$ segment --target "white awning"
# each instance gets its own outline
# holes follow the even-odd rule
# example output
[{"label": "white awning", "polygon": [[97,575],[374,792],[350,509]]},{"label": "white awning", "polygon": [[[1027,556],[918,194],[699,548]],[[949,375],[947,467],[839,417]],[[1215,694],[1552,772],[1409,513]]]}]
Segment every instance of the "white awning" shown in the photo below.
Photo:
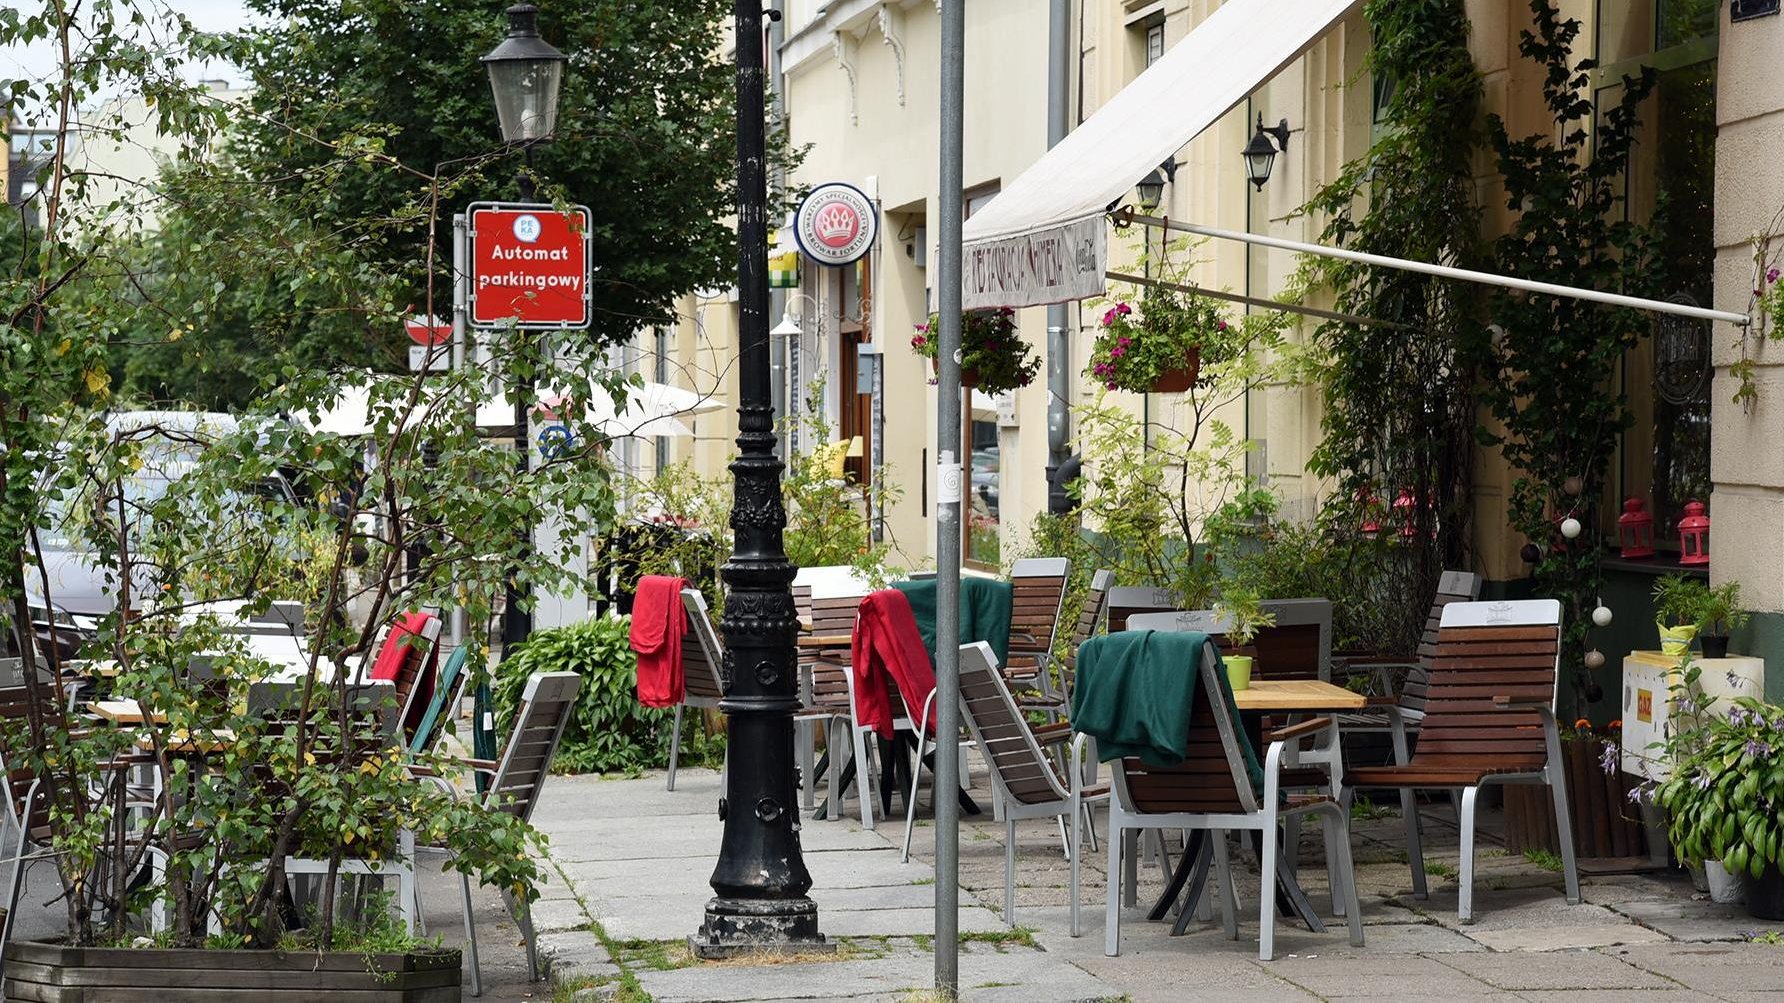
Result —
[{"label": "white awning", "polygon": [[1107,236],[1100,216],[1149,172],[1186,145],[1312,45],[1361,0],[1229,0],[964,223],[963,307],[1028,306],[1085,298],[1103,292]]}]

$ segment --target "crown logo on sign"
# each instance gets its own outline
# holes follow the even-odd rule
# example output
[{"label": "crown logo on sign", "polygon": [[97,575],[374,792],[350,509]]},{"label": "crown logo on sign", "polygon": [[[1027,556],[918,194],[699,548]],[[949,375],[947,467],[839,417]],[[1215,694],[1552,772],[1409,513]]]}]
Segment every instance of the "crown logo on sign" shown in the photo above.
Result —
[{"label": "crown logo on sign", "polygon": [[830,244],[841,244],[853,239],[859,228],[858,216],[850,207],[840,204],[834,204],[821,209],[814,220],[814,230],[819,239]]}]

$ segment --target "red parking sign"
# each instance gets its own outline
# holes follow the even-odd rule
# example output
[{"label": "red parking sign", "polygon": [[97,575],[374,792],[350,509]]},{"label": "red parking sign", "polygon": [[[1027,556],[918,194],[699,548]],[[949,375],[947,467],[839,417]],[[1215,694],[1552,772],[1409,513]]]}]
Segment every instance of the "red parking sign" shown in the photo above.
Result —
[{"label": "red parking sign", "polygon": [[589,320],[590,251],[588,234],[590,211],[580,205],[562,213],[549,204],[531,205],[480,203],[470,206],[471,281],[471,323],[494,327],[517,319],[521,328],[587,327]]}]

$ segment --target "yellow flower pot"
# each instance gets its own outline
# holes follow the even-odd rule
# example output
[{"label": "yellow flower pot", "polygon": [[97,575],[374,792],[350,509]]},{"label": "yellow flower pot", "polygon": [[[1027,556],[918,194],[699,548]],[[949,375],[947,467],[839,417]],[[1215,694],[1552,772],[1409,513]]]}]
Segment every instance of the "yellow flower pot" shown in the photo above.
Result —
[{"label": "yellow flower pot", "polygon": [[1668,655],[1679,656],[1685,655],[1698,631],[1698,626],[1693,624],[1670,627],[1657,623],[1662,652]]},{"label": "yellow flower pot", "polygon": [[1253,666],[1253,656],[1225,655],[1223,659],[1228,679],[1232,690],[1236,692],[1248,689],[1250,684]]}]

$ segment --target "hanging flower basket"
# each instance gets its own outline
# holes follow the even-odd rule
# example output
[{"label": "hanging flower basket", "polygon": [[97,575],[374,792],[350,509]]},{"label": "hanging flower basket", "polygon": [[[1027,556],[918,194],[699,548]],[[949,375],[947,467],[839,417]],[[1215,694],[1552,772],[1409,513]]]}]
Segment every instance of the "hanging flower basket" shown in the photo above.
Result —
[{"label": "hanging flower basket", "polygon": [[1085,374],[1109,389],[1140,393],[1184,393],[1199,382],[1205,347],[1226,334],[1228,325],[1210,299],[1156,288],[1147,290],[1137,310],[1128,302],[1117,302],[1104,312]]},{"label": "hanging flower basket", "polygon": [[1153,382],[1150,392],[1159,393],[1186,393],[1195,383],[1200,373],[1200,347],[1192,347],[1187,352],[1184,363],[1181,367],[1161,373]]},{"label": "hanging flower basket", "polygon": [[[1001,393],[1029,385],[1038,373],[1041,363],[1017,332],[1013,308],[963,312],[961,340],[961,382],[963,387],[973,388],[989,394]],[[938,371],[939,318],[933,314],[926,323],[917,325],[911,343],[914,352],[931,360],[933,370]]]},{"label": "hanging flower basket", "polygon": [[[963,388],[970,389],[976,389],[979,384],[979,375],[977,371],[962,367],[960,374],[960,383]],[[939,359],[932,356],[930,359],[933,373],[939,379]]]}]

